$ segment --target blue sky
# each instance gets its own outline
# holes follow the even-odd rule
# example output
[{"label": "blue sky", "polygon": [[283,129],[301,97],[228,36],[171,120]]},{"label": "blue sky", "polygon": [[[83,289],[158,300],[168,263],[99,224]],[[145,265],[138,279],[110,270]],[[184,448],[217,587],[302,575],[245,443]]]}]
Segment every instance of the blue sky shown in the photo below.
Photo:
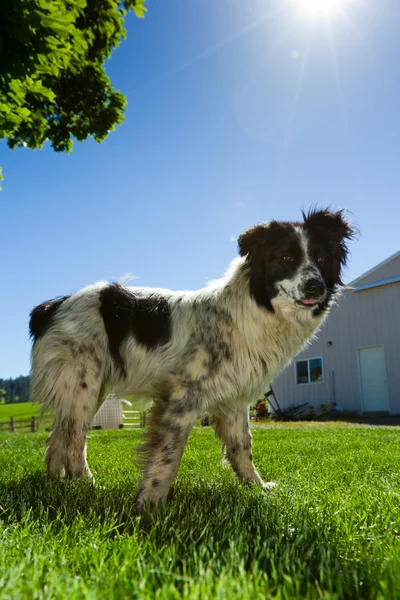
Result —
[{"label": "blue sky", "polygon": [[70,156],[56,154],[50,149],[9,151],[5,143],[0,144],[0,161],[5,179],[0,197],[1,240],[0,349],[0,378],[29,372],[28,317],[33,306],[55,296],[68,294],[93,281],[110,280],[132,272],[138,285],[151,285],[191,290],[222,274],[236,251],[236,237],[250,225],[273,218],[294,220],[300,217],[300,209],[319,204],[350,209],[363,235],[352,246],[352,256],[346,279],[350,280],[399,249],[400,185],[399,143],[400,137],[400,5],[398,0],[346,0],[345,13],[329,21],[305,18],[290,0],[221,0],[213,3],[196,0],[160,2],[147,0],[148,14],[143,21],[130,16],[127,21],[128,39],[115,51],[106,68],[114,83],[129,99],[125,122],[102,143],[76,143]]}]

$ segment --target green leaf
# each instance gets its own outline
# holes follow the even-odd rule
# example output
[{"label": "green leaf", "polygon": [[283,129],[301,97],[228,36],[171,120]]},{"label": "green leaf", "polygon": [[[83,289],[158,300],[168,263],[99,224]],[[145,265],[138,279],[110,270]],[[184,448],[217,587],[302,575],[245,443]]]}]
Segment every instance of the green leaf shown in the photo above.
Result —
[{"label": "green leaf", "polygon": [[144,18],[146,11],[147,13],[147,9],[144,5],[144,0],[135,0],[135,5],[134,3],[133,8],[135,15],[139,18]]},{"label": "green leaf", "polygon": [[5,138],[10,148],[20,147],[39,148],[48,140],[56,152],[71,152],[74,138],[82,141],[92,136],[98,142],[103,141],[114,127],[123,121],[126,100],[120,92],[115,91],[104,70],[105,60],[126,36],[124,17],[131,10],[140,18],[144,17],[146,10],[143,0],[23,0],[4,0],[7,10],[1,11],[0,26],[1,55],[0,68],[0,139]]}]

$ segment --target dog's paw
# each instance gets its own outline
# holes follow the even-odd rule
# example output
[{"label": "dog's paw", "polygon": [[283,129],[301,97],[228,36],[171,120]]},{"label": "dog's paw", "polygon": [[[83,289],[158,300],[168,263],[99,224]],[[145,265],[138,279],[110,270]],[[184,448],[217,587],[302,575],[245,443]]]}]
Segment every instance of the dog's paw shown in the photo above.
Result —
[{"label": "dog's paw", "polygon": [[271,491],[276,488],[277,488],[278,484],[274,482],[263,482],[262,485],[262,489],[267,492]]},{"label": "dog's paw", "polygon": [[149,498],[145,498],[141,496],[137,496],[134,502],[134,505],[136,510],[136,514],[141,517],[144,523],[148,523],[152,522],[159,512],[161,508],[165,503],[165,500],[156,500]]},{"label": "dog's paw", "polygon": [[48,479],[59,479],[64,480],[67,478],[66,471],[64,466],[54,467],[55,466],[51,464],[49,465],[48,463],[46,471]]},{"label": "dog's paw", "polygon": [[65,480],[74,480],[83,478],[89,481],[93,484],[95,484],[95,480],[93,475],[87,465],[71,465],[67,463],[67,466],[63,466],[65,465],[51,460],[47,460],[47,474],[49,478],[59,478]]}]

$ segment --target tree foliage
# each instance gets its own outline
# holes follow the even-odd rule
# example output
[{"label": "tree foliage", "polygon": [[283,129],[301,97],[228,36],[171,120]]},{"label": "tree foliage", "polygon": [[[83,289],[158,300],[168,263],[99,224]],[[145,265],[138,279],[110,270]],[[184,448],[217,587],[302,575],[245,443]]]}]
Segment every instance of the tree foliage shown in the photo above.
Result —
[{"label": "tree foliage", "polygon": [[0,404],[11,404],[21,402],[29,402],[30,398],[29,395],[29,388],[30,382],[29,376],[20,376],[16,378],[0,379]]},{"label": "tree foliage", "polygon": [[39,148],[49,139],[54,150],[69,152],[72,148],[73,138],[82,141],[91,136],[99,143],[105,139],[109,131],[122,121],[126,100],[122,93],[114,89],[110,80],[104,70],[104,63],[125,36],[124,20],[128,11],[133,10],[138,17],[144,17],[144,0],[41,0],[0,0],[0,138],[7,139],[9,147],[26,146],[30,148]]}]

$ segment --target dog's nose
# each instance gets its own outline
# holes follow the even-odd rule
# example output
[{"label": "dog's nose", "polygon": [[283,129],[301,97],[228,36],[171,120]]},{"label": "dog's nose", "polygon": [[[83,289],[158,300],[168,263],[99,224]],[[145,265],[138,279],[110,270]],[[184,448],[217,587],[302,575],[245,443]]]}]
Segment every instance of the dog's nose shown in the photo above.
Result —
[{"label": "dog's nose", "polygon": [[326,289],[325,283],[323,281],[316,279],[310,279],[305,283],[304,290],[308,298],[312,298],[310,297],[316,298],[320,297],[324,293]]}]

